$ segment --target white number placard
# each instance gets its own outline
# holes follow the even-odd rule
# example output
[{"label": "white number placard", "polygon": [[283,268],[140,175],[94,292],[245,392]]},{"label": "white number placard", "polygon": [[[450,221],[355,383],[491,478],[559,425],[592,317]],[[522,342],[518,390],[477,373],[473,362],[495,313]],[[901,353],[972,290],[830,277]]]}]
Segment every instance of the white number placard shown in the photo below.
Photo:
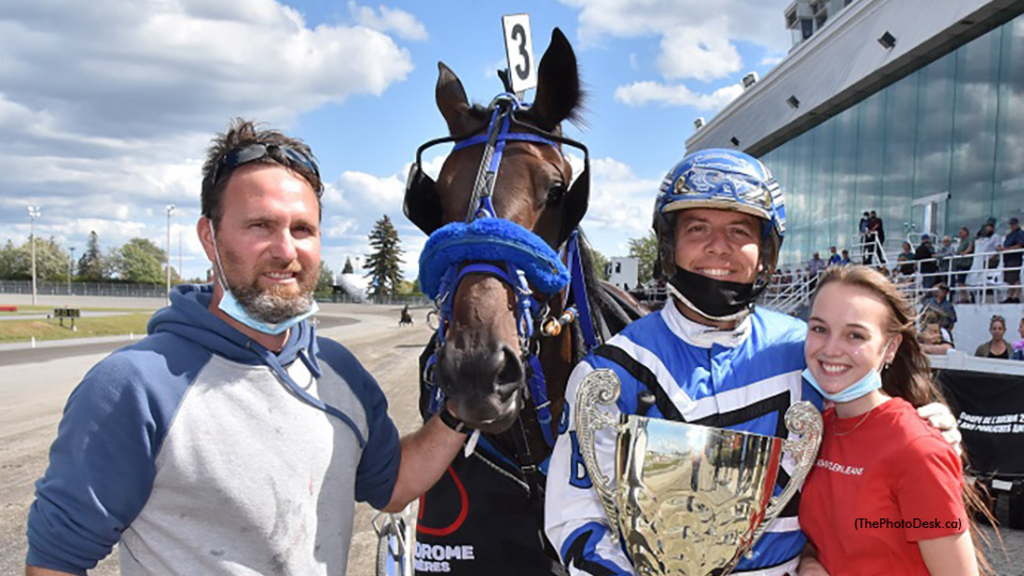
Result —
[{"label": "white number placard", "polygon": [[513,91],[519,93],[531,88],[535,88],[537,84],[536,66],[534,60],[534,55],[528,14],[503,15],[502,20],[505,39],[507,59]]}]

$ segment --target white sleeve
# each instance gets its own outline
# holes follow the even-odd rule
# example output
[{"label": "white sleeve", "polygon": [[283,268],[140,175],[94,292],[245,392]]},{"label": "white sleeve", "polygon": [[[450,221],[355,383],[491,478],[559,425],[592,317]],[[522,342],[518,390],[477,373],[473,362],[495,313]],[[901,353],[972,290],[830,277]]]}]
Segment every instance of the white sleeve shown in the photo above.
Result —
[{"label": "white sleeve", "polygon": [[[572,373],[567,386],[566,399],[560,433],[551,456],[547,478],[545,504],[545,531],[571,576],[633,576],[633,571],[620,545],[617,528],[610,528],[603,507],[584,466],[578,447],[574,423],[575,397],[579,383],[585,375],[593,371],[593,367],[585,361],[578,364]],[[596,454],[602,473],[614,483],[615,430],[604,428],[595,433]],[[618,411],[615,406],[608,409]]]}]

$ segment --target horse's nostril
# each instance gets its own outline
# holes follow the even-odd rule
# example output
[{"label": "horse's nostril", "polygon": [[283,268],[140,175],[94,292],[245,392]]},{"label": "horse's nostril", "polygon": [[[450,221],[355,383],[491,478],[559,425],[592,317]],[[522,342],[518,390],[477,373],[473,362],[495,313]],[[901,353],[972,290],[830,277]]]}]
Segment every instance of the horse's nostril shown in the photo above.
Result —
[{"label": "horse's nostril", "polygon": [[518,356],[510,346],[503,345],[501,349],[502,358],[499,363],[499,368],[495,380],[496,387],[500,394],[505,397],[511,396],[517,388],[523,377],[523,368],[520,360]]}]

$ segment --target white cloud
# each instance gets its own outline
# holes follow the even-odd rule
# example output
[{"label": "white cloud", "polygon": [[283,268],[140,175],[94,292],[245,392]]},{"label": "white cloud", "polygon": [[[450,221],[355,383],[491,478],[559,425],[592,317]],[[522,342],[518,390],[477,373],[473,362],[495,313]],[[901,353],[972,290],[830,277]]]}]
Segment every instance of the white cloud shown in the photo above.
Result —
[{"label": "white cloud", "polygon": [[[160,238],[166,224],[163,206],[169,203],[197,213],[201,161],[211,134],[224,128],[227,117],[253,117],[285,128],[305,112],[361,95],[378,95],[407,77],[413,67],[411,55],[386,32],[401,38],[426,38],[425,28],[407,13],[382,6],[368,12],[353,4],[360,17],[359,25],[308,25],[298,11],[275,0],[176,0],[131,3],[115,0],[97,0],[69,8],[60,0],[6,3],[0,17],[0,131],[5,137],[0,156],[0,239],[24,222],[24,204],[43,205],[45,218],[60,225],[73,244],[84,245],[84,237],[73,237],[96,228],[105,246],[136,236]],[[344,207],[343,192],[328,186],[327,197]]]},{"label": "white cloud", "polygon": [[398,174],[382,177],[375,176],[367,173],[355,171],[344,171],[335,185],[343,192],[346,198],[359,198],[364,203],[383,209],[388,209],[401,205],[404,196],[405,184],[404,177],[400,178]]},{"label": "white cloud", "polygon": [[428,39],[428,34],[425,26],[421,23],[411,14],[400,9],[380,5],[376,11],[371,7],[359,6],[354,0],[350,0],[348,4],[349,11],[356,22],[362,26],[383,32],[395,32],[399,37],[409,40],[423,41]]},{"label": "white cloud", "polygon": [[[782,24],[783,3],[760,0],[717,0],[713,3],[702,0],[560,0],[563,4],[579,9],[579,37],[583,47],[603,44],[608,37],[627,38],[647,36],[660,36],[660,50],[654,61],[655,67],[662,80],[697,80],[705,82],[728,77],[743,70],[744,64],[737,48],[737,43],[746,42],[759,46],[773,54],[784,53],[789,46],[789,36]],[[690,105],[709,110],[718,108],[739,92],[733,88],[723,88],[708,94],[680,85],[668,85],[663,82],[643,81],[617,88],[616,95],[618,101],[630,104],[657,102],[674,105]],[[631,68],[640,69],[631,57]]]},{"label": "white cloud", "polygon": [[[704,0],[560,0],[563,4],[580,9],[579,22],[579,36],[584,45],[600,44],[605,36],[630,37],[654,34],[668,35],[676,29],[704,29],[715,25],[725,31],[729,41],[747,41],[776,50],[786,50],[789,46],[789,34],[782,25],[782,10],[786,7],[782,3],[759,0],[717,0],[711,3]],[[695,44],[702,40],[694,39]]]},{"label": "white cloud", "polygon": [[644,81],[618,87],[615,92],[614,97],[616,101],[629,105],[641,105],[653,102],[673,106],[690,106],[700,110],[715,111],[726,105],[744,91],[740,85],[730,85],[720,88],[709,94],[694,92],[682,84],[670,85],[652,81]]},{"label": "white cloud", "polygon": [[681,27],[670,30],[662,37],[660,54],[657,61],[658,70],[665,79],[676,79],[691,78],[707,81],[728,76],[741,70],[743,65],[741,57],[726,35],[727,29],[723,18],[713,21],[702,27]]},{"label": "white cloud", "polygon": [[[651,215],[650,210],[661,179],[639,177],[630,165],[613,158],[591,158],[590,170],[591,188],[588,212],[582,223],[585,230],[592,243],[605,255],[618,255],[621,251],[619,244],[624,243],[625,239],[642,236],[650,226]],[[569,153],[568,157],[575,176],[580,173],[583,163],[582,158]]]}]

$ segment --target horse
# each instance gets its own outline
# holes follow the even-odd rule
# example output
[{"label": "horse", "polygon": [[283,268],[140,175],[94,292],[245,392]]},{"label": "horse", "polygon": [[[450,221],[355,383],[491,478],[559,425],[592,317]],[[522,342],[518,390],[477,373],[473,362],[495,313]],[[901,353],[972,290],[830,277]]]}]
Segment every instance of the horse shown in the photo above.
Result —
[{"label": "horse", "polygon": [[[583,97],[575,54],[562,32],[556,28],[539,65],[536,98],[529,107],[518,100],[503,75],[506,90],[487,106],[470,105],[460,79],[441,61],[435,92],[436,103],[450,134],[420,146],[409,174],[404,205],[406,216],[430,237],[420,259],[420,287],[437,301],[440,323],[421,359],[421,411],[426,419],[447,401],[467,424],[482,433],[476,451],[469,454],[476,437],[468,441],[466,455],[458,456],[445,477],[421,499],[416,564],[418,574],[442,569],[449,574],[564,574],[543,534],[543,471],[561,418],[566,384],[573,366],[597,344],[647,312],[630,295],[595,278],[592,255],[578,228],[589,203],[589,155],[585,146],[562,135],[562,121],[579,122]],[[435,181],[422,172],[420,158],[425,148],[445,142],[456,143]],[[584,168],[574,182],[564,147],[573,147],[584,154]],[[454,545],[470,547],[457,557],[433,557]]]}]

